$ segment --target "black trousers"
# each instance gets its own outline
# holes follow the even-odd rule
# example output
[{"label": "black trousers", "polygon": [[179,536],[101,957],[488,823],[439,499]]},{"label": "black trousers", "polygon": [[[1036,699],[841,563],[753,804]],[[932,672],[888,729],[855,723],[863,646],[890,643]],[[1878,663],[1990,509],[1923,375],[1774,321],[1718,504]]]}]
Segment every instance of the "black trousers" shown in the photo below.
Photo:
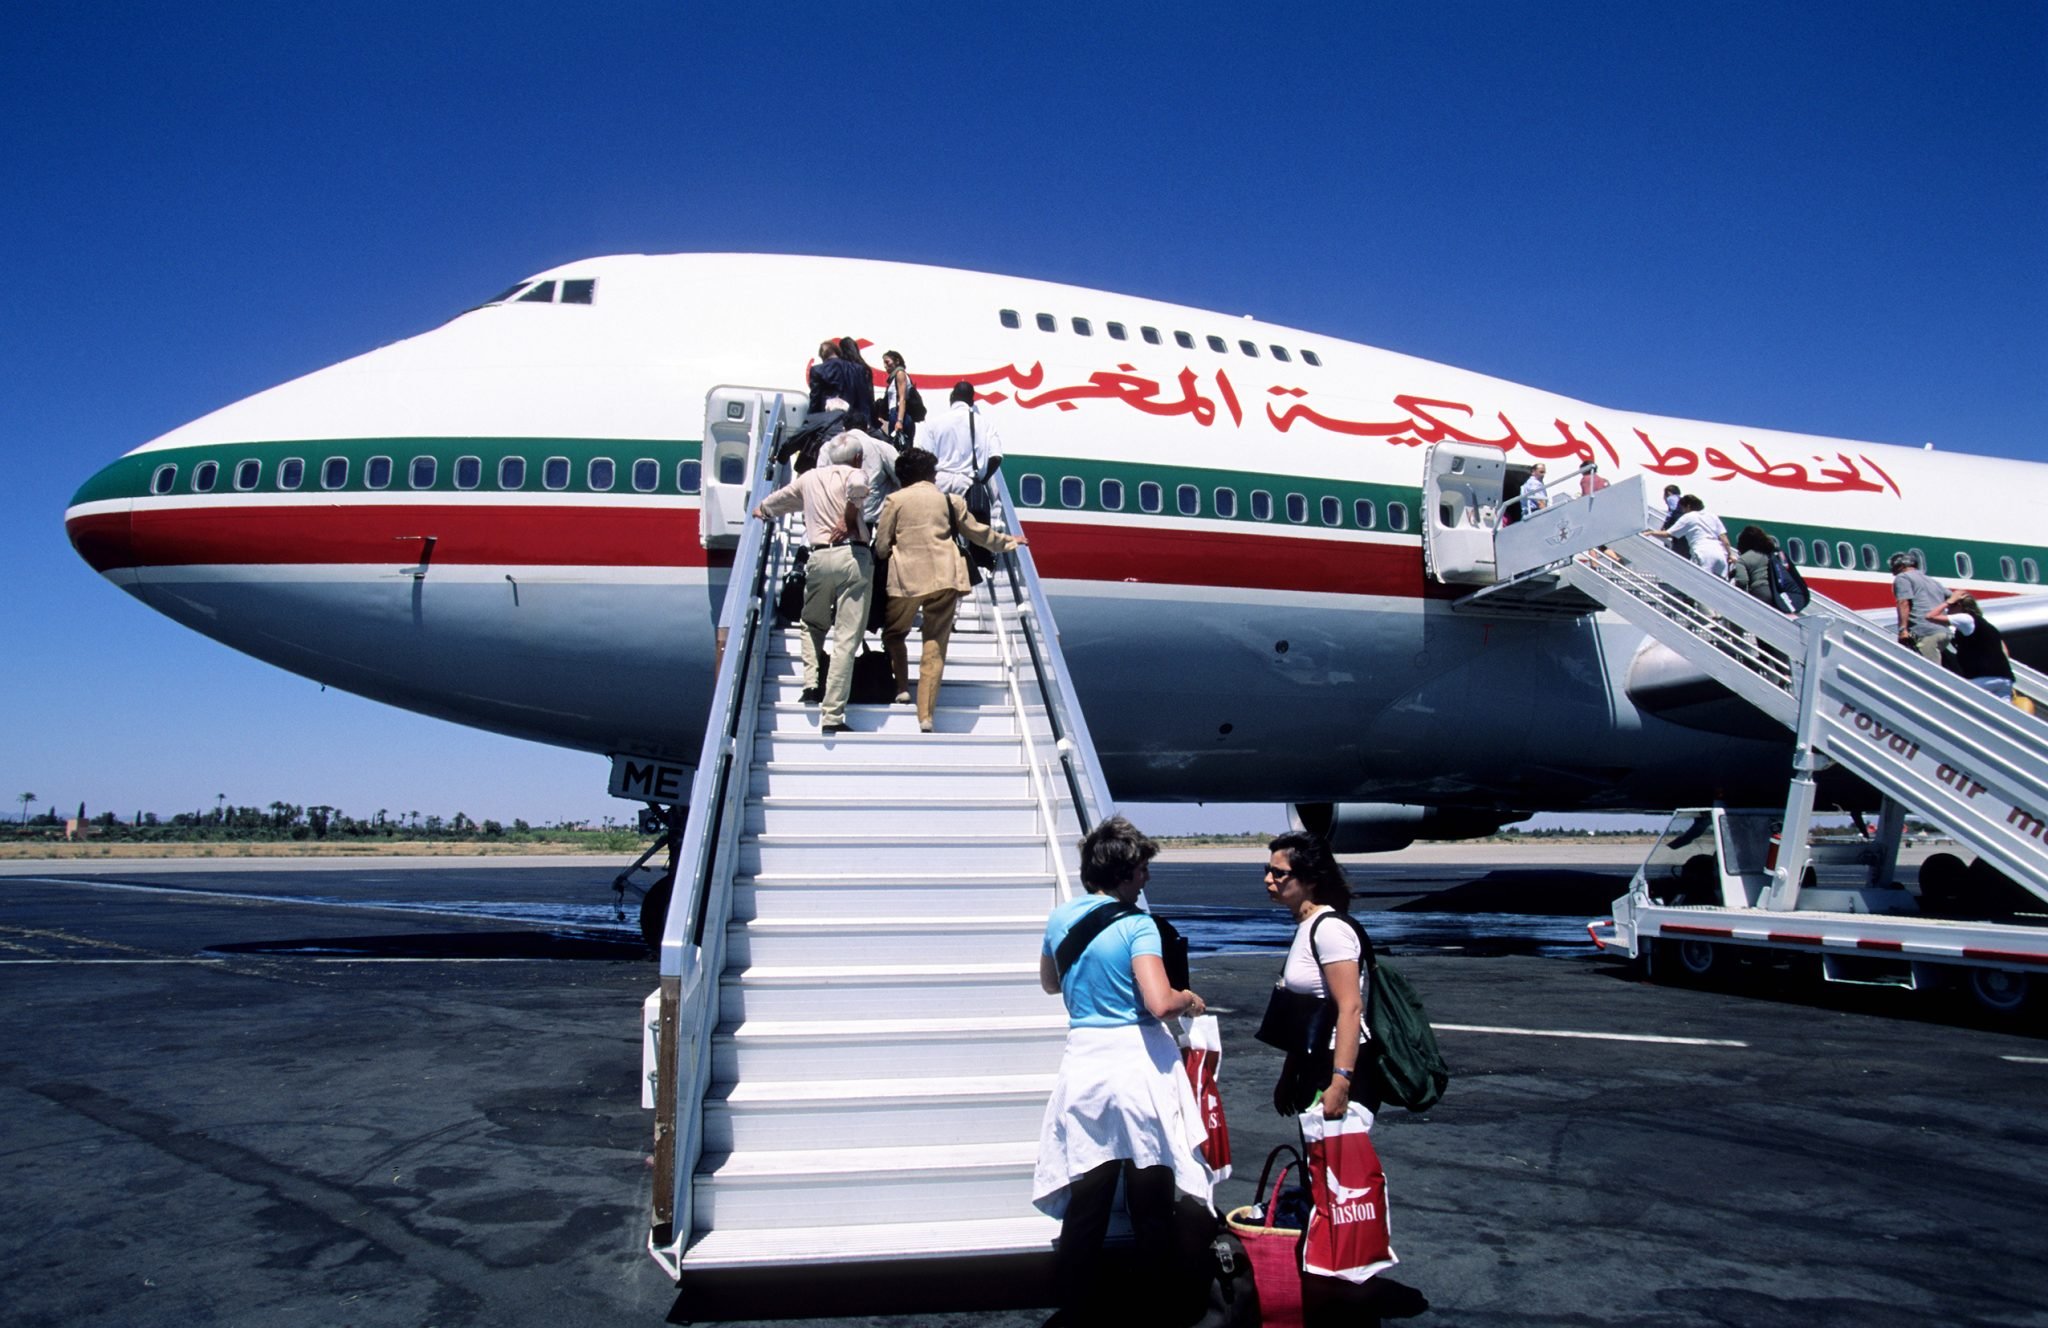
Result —
[{"label": "black trousers", "polygon": [[1170,1301],[1173,1284],[1173,1240],[1174,1174],[1169,1166],[1138,1168],[1127,1159],[1104,1163],[1072,1182],[1054,1265],[1057,1305],[1073,1322],[1088,1323],[1098,1318],[1093,1298],[1094,1284],[1119,1176],[1125,1181],[1126,1206],[1133,1224],[1137,1260],[1136,1296],[1114,1298],[1163,1307]]}]

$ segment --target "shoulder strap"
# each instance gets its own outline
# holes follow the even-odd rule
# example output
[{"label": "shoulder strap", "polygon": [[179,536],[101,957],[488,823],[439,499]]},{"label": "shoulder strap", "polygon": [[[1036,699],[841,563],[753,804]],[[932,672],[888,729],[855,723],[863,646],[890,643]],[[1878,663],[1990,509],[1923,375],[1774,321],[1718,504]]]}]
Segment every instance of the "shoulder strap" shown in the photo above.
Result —
[{"label": "shoulder strap", "polygon": [[1316,929],[1325,920],[1333,916],[1341,917],[1359,938],[1364,965],[1364,980],[1362,984],[1365,994],[1363,1017],[1365,1028],[1369,1031],[1372,1026],[1373,983],[1371,976],[1376,967],[1374,948],[1365,929],[1347,914],[1342,914],[1332,909],[1320,914],[1311,922],[1309,933],[1312,960],[1320,971],[1321,963],[1315,940]]},{"label": "shoulder strap", "polygon": [[1139,914],[1142,910],[1119,901],[1095,908],[1076,922],[1057,948],[1054,955],[1057,971],[1062,979],[1093,940],[1111,924],[1123,918]]}]

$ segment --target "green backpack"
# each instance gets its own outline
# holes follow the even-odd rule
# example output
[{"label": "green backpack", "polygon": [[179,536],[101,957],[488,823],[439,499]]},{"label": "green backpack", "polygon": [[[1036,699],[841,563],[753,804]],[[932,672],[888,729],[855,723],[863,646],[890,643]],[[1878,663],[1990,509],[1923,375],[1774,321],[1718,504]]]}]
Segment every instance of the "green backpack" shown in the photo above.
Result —
[{"label": "green backpack", "polygon": [[1441,1099],[1450,1078],[1421,999],[1406,978],[1395,968],[1377,960],[1369,937],[1355,919],[1339,914],[1358,933],[1370,978],[1364,1019],[1372,1039],[1368,1046],[1372,1058],[1367,1070],[1369,1090],[1384,1103],[1396,1104],[1416,1112],[1427,1111]]}]

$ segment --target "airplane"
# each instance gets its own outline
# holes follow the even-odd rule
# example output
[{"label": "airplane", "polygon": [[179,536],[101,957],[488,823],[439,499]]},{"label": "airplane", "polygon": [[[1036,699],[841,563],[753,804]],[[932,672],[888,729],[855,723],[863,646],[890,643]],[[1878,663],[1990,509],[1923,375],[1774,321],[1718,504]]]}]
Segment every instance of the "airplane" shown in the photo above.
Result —
[{"label": "airplane", "polygon": [[892,262],[772,254],[602,256],[541,271],[431,330],[262,391],[148,441],[85,480],[65,514],[69,538],[91,567],[147,605],[238,650],[334,687],[453,722],[599,754],[694,760],[712,688],[716,617],[743,508],[747,396],[802,412],[806,354],[829,334],[900,352],[935,413],[957,380],[970,382],[1007,452],[1002,470],[1029,534],[1103,768],[1119,800],[1285,802],[1347,852],[1487,833],[1537,811],[1662,809],[1717,800],[1754,806],[1783,796],[1789,739],[1612,614],[1542,622],[1452,613],[1451,601],[1490,578],[1484,549],[1460,550],[1456,506],[1508,507],[1539,460],[1567,499],[1582,467],[1699,494],[1733,533],[1753,522],[1776,534],[1814,588],[1856,609],[1891,614],[1889,554],[1913,548],[1937,580],[1976,593],[2023,659],[2048,649],[2048,599],[2040,589],[2048,465],[1644,415],[1261,320],[1044,281]]}]

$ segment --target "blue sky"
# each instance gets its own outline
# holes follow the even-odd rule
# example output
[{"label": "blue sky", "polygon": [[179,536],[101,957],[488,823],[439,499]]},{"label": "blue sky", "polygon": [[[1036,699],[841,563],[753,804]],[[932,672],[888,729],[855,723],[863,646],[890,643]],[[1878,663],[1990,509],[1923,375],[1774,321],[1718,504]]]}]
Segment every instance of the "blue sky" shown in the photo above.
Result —
[{"label": "blue sky", "polygon": [[[1056,279],[1262,317],[1487,372],[1620,408],[2048,460],[2048,8],[2035,0],[1408,4],[957,7],[638,4],[17,3],[0,9],[0,251],[12,261],[0,301],[0,555],[14,582],[0,602],[0,788],[98,812],[286,801],[536,819],[630,813],[603,793],[603,761],[470,732],[320,689],[174,626],[103,582],[70,552],[60,514],[77,483],[131,446],[250,392],[431,326],[535,269],[597,253],[744,250],[890,257]],[[1269,811],[1209,811],[1151,823],[1268,826]]]}]

